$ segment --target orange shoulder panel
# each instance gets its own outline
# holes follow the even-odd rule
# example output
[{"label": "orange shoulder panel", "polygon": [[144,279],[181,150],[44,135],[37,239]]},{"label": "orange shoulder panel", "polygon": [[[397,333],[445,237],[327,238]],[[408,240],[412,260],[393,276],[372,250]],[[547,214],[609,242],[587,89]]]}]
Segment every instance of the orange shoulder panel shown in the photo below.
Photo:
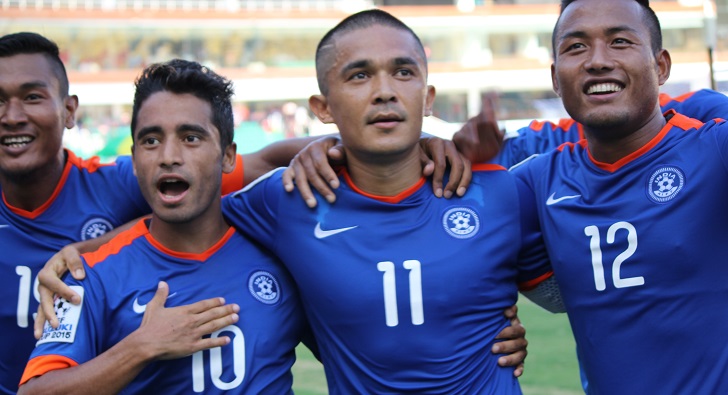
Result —
[{"label": "orange shoulder panel", "polygon": [[90,267],[91,267],[107,258],[109,256],[118,253],[122,248],[131,244],[136,239],[143,236],[149,232],[144,222],[146,218],[140,220],[129,229],[118,234],[108,242],[97,249],[96,251],[84,254],[82,256]]},{"label": "orange shoulder panel", "polygon": [[548,121],[544,121],[532,120],[528,127],[535,131],[541,131],[547,123],[548,124],[552,123]]},{"label": "orange shoulder panel", "polygon": [[673,113],[673,117],[671,118],[669,123],[680,128],[684,130],[688,130],[693,128],[698,129],[704,125],[702,121],[688,117],[678,113],[673,110],[671,110],[666,113]]},{"label": "orange shoulder panel", "polygon": [[557,126],[564,131],[568,130],[576,121],[570,118],[561,118],[563,119],[559,119]]}]

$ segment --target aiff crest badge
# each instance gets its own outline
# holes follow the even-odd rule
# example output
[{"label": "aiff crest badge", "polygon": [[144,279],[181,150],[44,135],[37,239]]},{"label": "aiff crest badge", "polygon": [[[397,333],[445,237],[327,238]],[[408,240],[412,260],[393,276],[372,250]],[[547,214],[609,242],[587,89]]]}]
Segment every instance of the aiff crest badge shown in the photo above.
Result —
[{"label": "aiff crest badge", "polygon": [[445,212],[442,218],[442,225],[446,232],[453,237],[460,239],[465,239],[470,238],[476,235],[480,227],[480,221],[476,212],[470,208],[462,207],[450,208]]},{"label": "aiff crest badge", "polygon": [[94,218],[85,222],[82,227],[81,232],[81,240],[88,240],[96,238],[101,236],[110,231],[114,228],[110,222],[103,218]]},{"label": "aiff crest badge", "polygon": [[668,166],[661,166],[650,175],[647,186],[647,194],[650,199],[657,203],[665,203],[675,198],[685,185],[685,176],[681,169],[675,166],[666,165]]},{"label": "aiff crest badge", "polygon": [[280,298],[280,289],[278,280],[269,272],[265,271],[256,271],[250,275],[248,282],[248,287],[252,296],[259,301],[265,304],[274,304],[278,302]]}]

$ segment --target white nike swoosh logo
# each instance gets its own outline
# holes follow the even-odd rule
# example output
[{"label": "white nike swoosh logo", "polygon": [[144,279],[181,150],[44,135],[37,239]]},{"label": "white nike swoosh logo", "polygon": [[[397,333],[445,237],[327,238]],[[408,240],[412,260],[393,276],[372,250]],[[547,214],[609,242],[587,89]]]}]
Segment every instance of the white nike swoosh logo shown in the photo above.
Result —
[{"label": "white nike swoosh logo", "polygon": [[546,204],[547,205],[549,206],[555,204],[564,200],[572,199],[581,197],[581,195],[574,195],[564,196],[554,199],[555,193],[551,193],[553,194],[547,199]]},{"label": "white nike swoosh logo", "polygon": [[[133,303],[133,311],[138,314],[142,314],[145,312],[146,308],[146,304],[142,305],[139,304],[138,299],[139,298],[136,298]],[[176,295],[177,293],[175,292],[167,297],[167,299],[168,299]]]},{"label": "white nike swoosh logo", "polygon": [[355,226],[343,228],[328,230],[323,230],[322,231],[320,221],[316,226],[314,231],[314,235],[317,239],[321,239],[340,233],[353,229],[358,227],[359,226]]}]

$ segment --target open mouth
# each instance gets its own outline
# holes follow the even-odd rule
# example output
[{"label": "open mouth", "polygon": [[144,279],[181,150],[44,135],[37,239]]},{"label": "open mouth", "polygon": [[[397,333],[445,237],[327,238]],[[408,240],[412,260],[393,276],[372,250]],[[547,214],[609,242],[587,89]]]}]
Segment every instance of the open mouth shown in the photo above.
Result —
[{"label": "open mouth", "polygon": [[14,148],[19,148],[23,147],[28,144],[34,140],[34,138],[30,136],[8,136],[3,138],[2,138],[1,142],[3,146]]},{"label": "open mouth", "polygon": [[175,179],[167,179],[159,182],[158,189],[163,196],[167,198],[176,198],[184,195],[189,188],[189,184],[183,180]]},{"label": "open mouth", "polygon": [[599,83],[589,86],[586,93],[589,94],[601,95],[619,92],[623,90],[623,87],[619,84],[611,82],[607,83]]}]

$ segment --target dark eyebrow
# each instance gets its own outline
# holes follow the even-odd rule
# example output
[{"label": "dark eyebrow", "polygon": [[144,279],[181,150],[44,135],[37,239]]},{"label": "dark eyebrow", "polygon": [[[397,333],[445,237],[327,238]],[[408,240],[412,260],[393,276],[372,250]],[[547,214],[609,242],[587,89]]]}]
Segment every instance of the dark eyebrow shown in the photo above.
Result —
[{"label": "dark eyebrow", "polygon": [[[189,131],[195,132],[201,134],[205,136],[209,136],[210,132],[199,125],[195,124],[182,124],[176,127],[176,133],[181,133]],[[162,133],[163,131],[161,127],[156,125],[141,128],[136,135],[136,140],[140,140],[150,134],[157,133]]]},{"label": "dark eyebrow", "polygon": [[155,133],[159,133],[162,131],[161,127],[157,126],[149,126],[141,129],[139,131],[135,136],[135,140],[140,140],[150,134]]},{"label": "dark eyebrow", "polygon": [[418,66],[418,63],[414,58],[410,57],[398,57],[393,60],[394,65],[398,66],[409,65],[414,66]]},{"label": "dark eyebrow", "polygon": [[[604,30],[605,35],[610,36],[623,32],[627,32],[637,34],[637,30],[628,26],[624,25],[622,26],[617,26],[608,28]],[[582,31],[571,31],[563,34],[559,37],[559,41],[563,41],[569,38],[584,38],[588,36],[586,32]]]},{"label": "dark eyebrow", "polygon": [[38,80],[40,81],[31,81],[21,84],[20,88],[24,90],[29,90],[39,88],[48,88],[49,86],[47,82]]},{"label": "dark eyebrow", "polygon": [[636,34],[639,32],[635,29],[631,27],[624,25],[626,26],[618,26],[606,29],[605,33],[609,36],[620,33],[625,32]]},{"label": "dark eyebrow", "polygon": [[201,126],[196,124],[181,124],[183,125],[179,125],[176,129],[176,132],[179,133],[189,131],[196,132],[203,135],[208,136],[210,135],[210,132]]},{"label": "dark eyebrow", "polygon": [[[367,60],[357,60],[347,64],[341,71],[341,75],[347,75],[351,70],[360,69],[364,69],[368,67],[371,63]],[[410,65],[411,66],[418,66],[418,62],[414,58],[410,57],[398,57],[393,59],[392,63],[396,66]]]},{"label": "dark eyebrow", "polygon": [[558,42],[560,43],[570,38],[583,38],[587,37],[587,34],[583,31],[570,31],[565,33],[560,36]]},{"label": "dark eyebrow", "polygon": [[[48,83],[44,81],[39,80],[37,81],[32,81],[26,82],[20,85],[20,90],[22,91],[26,91],[36,89],[46,89],[50,88]],[[1,89],[0,88],[0,92],[5,93],[5,91]]]},{"label": "dark eyebrow", "polygon": [[345,75],[347,74],[352,70],[365,68],[371,64],[368,60],[357,60],[352,62],[351,62],[344,66],[341,71],[341,75]]}]

